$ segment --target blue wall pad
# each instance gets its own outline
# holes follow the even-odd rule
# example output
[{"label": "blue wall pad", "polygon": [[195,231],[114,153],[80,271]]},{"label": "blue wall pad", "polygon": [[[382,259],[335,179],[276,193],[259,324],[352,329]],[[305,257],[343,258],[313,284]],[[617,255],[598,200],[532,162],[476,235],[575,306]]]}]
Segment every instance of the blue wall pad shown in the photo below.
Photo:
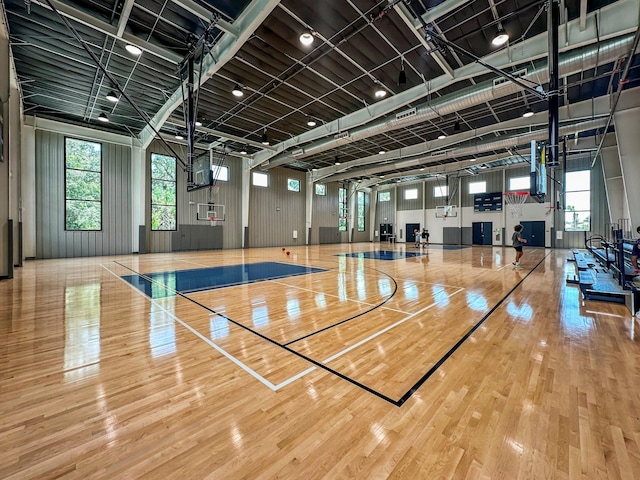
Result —
[{"label": "blue wall pad", "polygon": [[422,256],[422,253],[418,252],[408,252],[389,250],[378,250],[380,251],[366,252],[362,252],[342,254],[337,254],[337,256],[344,256],[357,258],[361,258],[381,260],[394,260]]},{"label": "blue wall pad", "polygon": [[151,298],[160,298],[172,296],[177,292],[184,294],[261,281],[327,271],[323,269],[275,262],[261,262],[257,263],[206,268],[150,273],[143,276],[135,274],[121,277],[135,287],[142,291]]}]

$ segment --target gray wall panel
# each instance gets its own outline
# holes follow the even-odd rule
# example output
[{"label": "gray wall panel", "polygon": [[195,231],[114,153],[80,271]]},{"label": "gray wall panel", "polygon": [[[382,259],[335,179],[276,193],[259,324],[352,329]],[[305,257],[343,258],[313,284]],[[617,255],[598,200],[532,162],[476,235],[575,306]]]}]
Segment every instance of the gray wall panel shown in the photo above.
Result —
[{"label": "gray wall panel", "polygon": [[[268,171],[269,187],[258,187],[251,185],[250,190],[249,217],[249,247],[263,247],[301,245],[305,245],[306,173],[283,168],[273,168]],[[300,192],[288,191],[288,178],[300,180]],[[297,239],[293,239],[293,230],[297,231]]]},{"label": "gray wall panel", "polygon": [[130,172],[131,154],[129,148],[116,146],[102,141],[102,148],[102,230],[93,232],[65,231],[65,185],[64,154],[65,136],[61,134],[38,130],[36,136],[36,254],[38,258],[51,258],[123,254],[131,253],[131,241],[130,200]]},{"label": "gray wall panel", "polygon": [[354,223],[353,242],[368,242],[370,239],[370,235],[371,227],[369,217],[370,219],[371,193],[367,191],[365,193],[365,231],[358,231],[357,202],[355,203],[356,209],[353,213]]},{"label": "gray wall panel", "polygon": [[[406,210],[418,210],[423,208],[423,182],[416,182],[412,183],[402,184],[396,188],[397,196],[397,211]],[[407,200],[405,198],[405,192],[409,190],[417,190],[418,198]]]},{"label": "gray wall panel", "polygon": [[461,207],[470,207],[474,206],[474,194],[469,194],[469,184],[477,182],[486,182],[486,193],[500,192],[504,192],[503,181],[503,174],[501,170],[497,171],[493,171],[476,175],[461,177]]},{"label": "gray wall panel", "polygon": [[320,228],[328,228],[337,230],[338,226],[338,202],[339,188],[341,184],[335,182],[326,184],[326,195],[315,195],[315,183],[314,188],[312,204],[312,216],[311,239],[310,244],[316,244],[321,243]]},{"label": "gray wall panel", "polygon": [[[373,227],[374,231],[378,231],[378,235],[375,239],[379,241],[380,239],[380,224],[392,224],[394,228],[394,232],[398,231],[395,224],[396,215],[396,211],[395,207],[396,203],[396,188],[391,188],[386,190],[379,190],[377,194],[378,196],[376,207],[376,223]],[[379,199],[380,192],[390,192],[390,201],[380,202]]]}]

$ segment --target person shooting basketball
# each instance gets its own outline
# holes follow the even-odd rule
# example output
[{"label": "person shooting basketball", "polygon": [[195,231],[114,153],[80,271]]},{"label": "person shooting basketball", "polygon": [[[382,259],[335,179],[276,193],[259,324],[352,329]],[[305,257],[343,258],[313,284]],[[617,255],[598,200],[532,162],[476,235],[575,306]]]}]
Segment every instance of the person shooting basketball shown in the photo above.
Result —
[{"label": "person shooting basketball", "polygon": [[516,252],[515,262],[512,264],[517,268],[521,267],[520,260],[523,255],[523,246],[528,241],[521,236],[521,232],[523,228],[520,224],[514,225],[514,232],[512,236],[512,240],[513,246]]}]

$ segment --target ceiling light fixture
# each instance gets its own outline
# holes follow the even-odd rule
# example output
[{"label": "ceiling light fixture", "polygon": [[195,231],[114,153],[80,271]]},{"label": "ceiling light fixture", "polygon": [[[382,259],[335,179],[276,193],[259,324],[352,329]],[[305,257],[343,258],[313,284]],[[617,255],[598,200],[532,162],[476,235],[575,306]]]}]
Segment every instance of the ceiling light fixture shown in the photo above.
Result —
[{"label": "ceiling light fixture", "polygon": [[112,90],[106,95],[106,99],[110,101],[115,103],[118,102],[119,98],[116,93]]},{"label": "ceiling light fixture", "polygon": [[131,44],[127,44],[125,47],[126,50],[133,55],[137,56],[141,55],[142,51],[139,47],[136,46]]},{"label": "ceiling light fixture", "polygon": [[243,155],[247,155],[247,153],[246,146],[245,146],[241,149],[240,154]]},{"label": "ceiling light fixture", "polygon": [[495,36],[492,41],[493,46],[501,46],[503,45],[509,41],[509,37],[508,35],[502,27],[499,27]]},{"label": "ceiling light fixture", "polygon": [[233,89],[232,92],[232,94],[236,97],[241,97],[244,95],[242,87],[238,84],[236,84]]},{"label": "ceiling light fixture", "polygon": [[454,124],[453,131],[455,133],[461,132],[460,121],[456,120]]},{"label": "ceiling light fixture", "polygon": [[314,36],[312,31],[308,30],[307,30],[300,35],[299,39],[302,44],[306,46],[308,46],[312,44],[314,40]]},{"label": "ceiling light fixture", "polygon": [[185,138],[182,135],[178,134],[176,134],[175,137],[175,139],[179,140],[183,140]]},{"label": "ceiling light fixture", "polygon": [[404,85],[407,83],[407,79],[406,74],[404,67],[404,60],[402,56],[401,61],[401,69],[399,73],[398,81],[398,85]]},{"label": "ceiling light fixture", "polygon": [[264,145],[269,145],[269,140],[268,140],[266,127],[265,127],[262,135],[261,142]]},{"label": "ceiling light fixture", "polygon": [[374,93],[375,97],[379,99],[380,99],[384,98],[387,94],[387,91],[379,84],[378,84]]},{"label": "ceiling light fixture", "polygon": [[447,136],[443,133],[440,133],[438,137],[436,137],[440,140],[447,138],[445,137]]},{"label": "ceiling light fixture", "polygon": [[316,126],[317,123],[313,117],[307,117],[307,126],[312,127]]},{"label": "ceiling light fixture", "polygon": [[527,107],[522,116],[525,118],[528,118],[534,115],[534,113],[531,108]]},{"label": "ceiling light fixture", "polygon": [[380,149],[379,154],[381,154],[381,155],[386,153],[387,152],[383,149]]},{"label": "ceiling light fixture", "polygon": [[202,126],[202,122],[198,121],[196,121],[195,124],[196,127],[200,127]]},{"label": "ceiling light fixture", "polygon": [[101,112],[97,118],[97,120],[102,122],[107,123],[109,122],[109,119],[106,114],[102,112],[102,114]]}]

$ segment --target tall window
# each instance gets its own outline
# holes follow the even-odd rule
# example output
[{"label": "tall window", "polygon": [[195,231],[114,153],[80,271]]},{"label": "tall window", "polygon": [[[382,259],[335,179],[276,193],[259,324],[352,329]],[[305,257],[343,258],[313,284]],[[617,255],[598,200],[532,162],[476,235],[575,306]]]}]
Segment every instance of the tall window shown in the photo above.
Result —
[{"label": "tall window", "polygon": [[565,186],[566,190],[565,201],[565,231],[590,231],[590,200],[591,196],[590,187],[590,170],[579,171],[567,172],[565,176]]},{"label": "tall window", "polygon": [[151,154],[151,229],[161,231],[176,230],[177,218],[176,162],[175,158],[168,156],[156,154]]},{"label": "tall window", "polygon": [[339,190],[339,203],[338,207],[339,213],[339,224],[338,222],[339,231],[347,231],[347,216],[348,212],[347,201],[347,189],[340,187]]},{"label": "tall window", "polygon": [[102,217],[101,212],[102,202],[101,179],[101,144],[70,138],[65,138],[65,230],[83,230],[92,231],[101,230],[101,223]]},{"label": "tall window", "polygon": [[366,197],[366,193],[358,190],[357,195],[357,215],[358,213],[357,222],[357,231],[361,232],[365,232],[365,213]]}]

